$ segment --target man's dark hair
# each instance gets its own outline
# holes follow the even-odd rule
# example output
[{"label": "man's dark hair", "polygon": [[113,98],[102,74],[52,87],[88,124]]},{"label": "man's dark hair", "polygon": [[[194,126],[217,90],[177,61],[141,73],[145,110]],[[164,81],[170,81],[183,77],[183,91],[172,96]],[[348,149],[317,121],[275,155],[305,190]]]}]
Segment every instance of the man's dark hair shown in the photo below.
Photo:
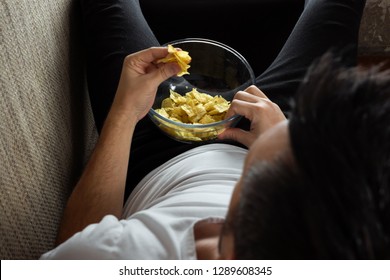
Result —
[{"label": "man's dark hair", "polygon": [[252,167],[246,179],[239,205],[236,212],[234,231],[236,257],[242,259],[390,259],[390,72],[380,71],[378,66],[368,70],[340,67],[331,54],[325,54],[309,71],[298,91],[293,111],[289,121],[289,132],[294,164],[282,158],[271,162],[260,162]]}]

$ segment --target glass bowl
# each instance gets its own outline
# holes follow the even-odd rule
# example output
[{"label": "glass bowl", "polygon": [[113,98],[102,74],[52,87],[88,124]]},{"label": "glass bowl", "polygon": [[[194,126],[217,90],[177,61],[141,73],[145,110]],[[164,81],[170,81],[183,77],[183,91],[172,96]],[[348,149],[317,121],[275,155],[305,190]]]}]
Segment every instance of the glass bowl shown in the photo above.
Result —
[{"label": "glass bowl", "polygon": [[173,77],[164,82],[159,86],[154,104],[148,114],[150,118],[158,128],[168,136],[180,142],[192,143],[197,142],[210,141],[214,139],[228,127],[234,127],[241,117],[237,115],[218,122],[207,124],[190,124],[177,122],[169,119],[157,113],[155,110],[161,108],[163,100],[170,96],[170,90],[183,95],[195,88],[202,93],[206,93],[212,96],[220,95],[228,101],[232,101],[236,92],[244,90],[249,86],[254,84],[255,78],[253,71],[249,64],[242,55],[235,50],[228,46],[219,42],[206,39],[190,38],[167,43],[190,53],[192,59],[189,70],[190,75],[185,75],[181,77]]}]

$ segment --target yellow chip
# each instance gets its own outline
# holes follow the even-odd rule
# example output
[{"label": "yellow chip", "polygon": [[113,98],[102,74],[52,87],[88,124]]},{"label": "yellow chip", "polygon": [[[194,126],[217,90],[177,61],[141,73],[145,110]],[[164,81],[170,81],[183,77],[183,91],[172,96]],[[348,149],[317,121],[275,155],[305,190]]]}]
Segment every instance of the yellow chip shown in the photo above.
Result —
[{"label": "yellow chip", "polygon": [[[194,88],[183,96],[171,90],[170,91],[170,96],[162,101],[161,109],[155,110],[166,118],[179,122],[191,124],[207,124],[220,121],[224,119],[225,115],[231,103],[220,96],[212,96],[205,93],[201,93]],[[161,114],[159,110],[163,110]]]},{"label": "yellow chip", "polygon": [[166,118],[170,118],[170,117],[166,110],[164,109],[166,108],[162,108],[160,109],[156,109],[156,112]]},{"label": "yellow chip", "polygon": [[163,100],[162,103],[162,108],[166,109],[168,108],[172,108],[174,107],[174,103],[172,99],[171,98],[167,98]]},{"label": "yellow chip", "polygon": [[185,104],[187,101],[187,99],[179,94],[171,90],[170,91],[170,97],[169,97],[174,103],[174,104],[178,105],[179,104]]},{"label": "yellow chip", "polygon": [[188,52],[186,51],[178,50],[171,45],[168,45],[168,55],[164,58],[157,61],[157,63],[165,63],[176,62],[180,66],[181,70],[177,75],[178,76],[182,76],[186,74],[189,74],[188,70],[190,67],[189,63],[191,62],[191,58]]},{"label": "yellow chip", "polygon": [[204,117],[200,119],[199,123],[202,124],[209,124],[215,122],[216,122],[214,118],[213,117],[209,115],[204,115],[206,116],[202,116]]}]

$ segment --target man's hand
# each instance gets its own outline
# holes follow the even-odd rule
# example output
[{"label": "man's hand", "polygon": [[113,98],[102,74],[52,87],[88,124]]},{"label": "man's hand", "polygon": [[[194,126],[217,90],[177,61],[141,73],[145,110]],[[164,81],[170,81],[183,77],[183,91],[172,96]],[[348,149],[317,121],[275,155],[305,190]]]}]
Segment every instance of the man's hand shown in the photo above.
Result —
[{"label": "man's hand", "polygon": [[168,55],[168,49],[163,47],[154,47],[130,55],[125,58],[119,84],[112,108],[112,109],[125,114],[130,117],[134,117],[137,122],[145,116],[153,104],[158,86],[162,82],[178,73],[180,69],[179,65],[175,63],[166,63],[157,64],[156,61]]},{"label": "man's hand", "polygon": [[230,128],[224,131],[219,137],[219,139],[231,139],[241,143],[249,148],[257,137],[269,128],[286,119],[283,113],[280,109],[278,105],[269,100],[267,96],[259,89],[255,86],[250,86],[244,91],[239,91],[235,96],[227,113],[226,118],[228,118],[236,114],[241,115],[248,119],[251,123],[250,130],[246,131],[238,128]]}]

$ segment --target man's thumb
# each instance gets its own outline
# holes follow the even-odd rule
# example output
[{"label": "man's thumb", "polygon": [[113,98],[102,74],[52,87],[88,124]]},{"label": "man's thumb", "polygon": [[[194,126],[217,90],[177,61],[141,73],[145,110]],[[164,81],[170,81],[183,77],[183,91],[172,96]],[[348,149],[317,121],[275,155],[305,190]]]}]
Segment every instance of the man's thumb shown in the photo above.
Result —
[{"label": "man's thumb", "polygon": [[232,140],[240,143],[248,147],[249,140],[250,134],[249,132],[238,128],[227,128],[225,131],[218,136],[218,139],[223,140]]},{"label": "man's thumb", "polygon": [[159,73],[158,74],[160,80],[159,81],[160,83],[175,75],[179,73],[181,69],[179,65],[176,63],[165,63],[167,64],[163,64],[158,70]]}]

